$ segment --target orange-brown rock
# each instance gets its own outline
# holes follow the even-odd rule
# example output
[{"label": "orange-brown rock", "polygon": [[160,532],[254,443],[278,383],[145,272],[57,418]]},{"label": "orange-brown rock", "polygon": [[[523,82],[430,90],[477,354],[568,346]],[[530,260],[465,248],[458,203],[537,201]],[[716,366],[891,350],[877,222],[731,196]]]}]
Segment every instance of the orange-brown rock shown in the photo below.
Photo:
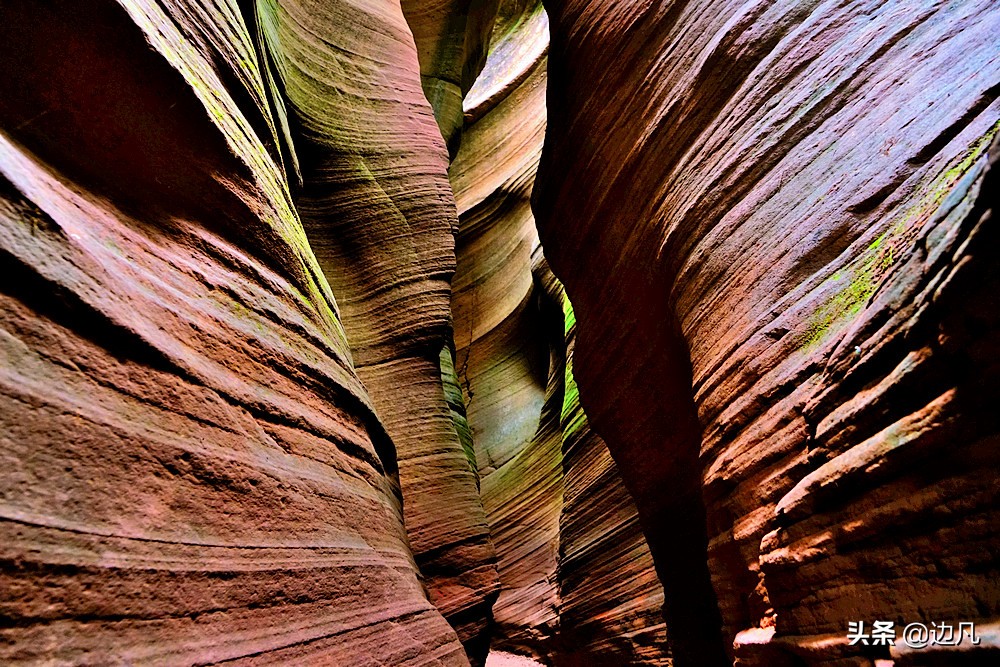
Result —
[{"label": "orange-brown rock", "polygon": [[538,2],[503,2],[486,66],[467,99],[463,142],[450,171],[460,215],[453,300],[459,383],[467,395],[468,419],[480,472],[483,501],[500,561],[501,594],[494,606],[495,644],[564,665],[667,664],[661,614],[662,593],[632,505],[602,441],[588,427],[574,392],[566,393],[568,340],[564,328],[564,293],[542,259],[528,202],[545,129],[545,90],[546,16]]},{"label": "orange-brown rock", "polygon": [[[0,9],[0,618],[0,664],[127,664],[482,665],[491,646],[560,667],[745,665],[749,667],[993,665],[1000,650],[1000,273],[996,211],[1000,181],[1000,6],[993,0],[950,2],[775,0],[549,0],[478,0],[9,0]],[[958,633],[957,645],[908,646],[902,629],[913,622]],[[895,643],[848,637],[852,624],[894,623]]]},{"label": "orange-brown rock", "polygon": [[[547,384],[550,339],[554,354],[562,356],[561,323],[546,324],[532,280],[531,255],[537,244],[529,198],[544,131],[544,38],[520,67],[533,73],[527,77],[498,70],[497,54],[522,41],[526,33],[508,31],[498,25],[491,55],[476,87],[471,91],[461,147],[449,171],[461,220],[456,245],[458,263],[453,285],[457,382],[465,396],[471,440],[481,479],[481,491],[493,541],[497,545],[502,589],[493,610],[498,642],[517,637],[522,643],[552,634],[556,625],[558,529],[561,492],[560,385]],[[498,88],[504,91],[489,109],[483,108],[482,99]],[[549,417],[539,424],[544,401]]]},{"label": "orange-brown rock", "polygon": [[563,510],[560,519],[560,557],[559,561],[561,649],[554,662],[567,667],[604,666],[610,667],[646,665],[668,667],[672,664],[662,613],[664,593],[656,574],[650,550],[639,524],[637,510],[605,443],[592,429],[580,403],[579,392],[573,375],[576,326],[574,313],[560,286],[560,300],[565,312],[566,348],[565,388],[561,420],[562,426],[564,482]]},{"label": "orange-brown rock", "polygon": [[[266,69],[271,67],[245,17],[228,4],[136,2],[6,2],[0,24],[0,170],[0,260],[3,264],[0,385],[4,472],[0,496],[0,568],[3,622],[0,660],[6,664],[205,664],[209,663],[467,665],[456,635],[423,593],[403,528],[393,442],[379,419],[388,420],[359,379],[332,292],[302,230],[286,178],[296,163]],[[448,217],[442,157],[439,189],[425,194]],[[272,19],[261,2],[261,25]]]},{"label": "orange-brown rock", "polygon": [[[450,279],[455,267],[454,236],[457,219],[447,176],[448,156],[442,136],[421,87],[417,49],[399,4],[388,0],[361,6],[351,2],[280,2],[269,9],[269,43],[298,133],[297,147],[304,185],[295,198],[311,245],[337,297],[355,367],[397,452],[405,523],[413,552],[432,600],[456,628],[473,661],[482,662],[488,649],[487,624],[498,584],[495,559],[473,469],[459,439],[443,386],[441,354],[450,344]],[[344,26],[372,26],[376,31],[350,30]]]},{"label": "orange-brown rock", "polygon": [[580,324],[574,363],[583,405],[612,452],[637,505],[666,593],[668,627],[678,665],[743,664],[865,664],[890,657],[886,646],[847,646],[849,621],[981,621],[1000,614],[996,480],[996,438],[997,276],[990,254],[995,231],[983,182],[987,148],[998,130],[1000,59],[995,40],[1000,11],[991,1],[920,5],[905,2],[819,3],[626,3],[582,0],[547,4],[552,28],[549,62],[549,127],[535,191],[535,211],[547,257],[572,298]]},{"label": "orange-brown rock", "polygon": [[475,82],[485,62],[498,5],[498,0],[401,0],[401,6],[417,45],[422,85],[425,94],[433,109],[442,134],[453,156],[457,150],[463,130],[463,100]]}]

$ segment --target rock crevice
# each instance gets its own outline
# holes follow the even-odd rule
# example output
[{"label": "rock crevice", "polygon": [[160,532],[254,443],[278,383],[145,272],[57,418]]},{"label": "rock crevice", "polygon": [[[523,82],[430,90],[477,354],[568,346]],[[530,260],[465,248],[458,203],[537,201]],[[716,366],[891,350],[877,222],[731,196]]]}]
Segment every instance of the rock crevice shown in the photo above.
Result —
[{"label": "rock crevice", "polygon": [[[817,1],[411,0],[9,0],[0,13],[0,649],[3,664],[156,664],[483,665],[492,646],[560,667],[991,664],[1000,644],[998,441],[1000,277],[995,259],[1000,116],[1000,9],[993,0],[919,4],[899,0]],[[984,641],[927,648],[849,640],[852,622],[978,624]]]}]

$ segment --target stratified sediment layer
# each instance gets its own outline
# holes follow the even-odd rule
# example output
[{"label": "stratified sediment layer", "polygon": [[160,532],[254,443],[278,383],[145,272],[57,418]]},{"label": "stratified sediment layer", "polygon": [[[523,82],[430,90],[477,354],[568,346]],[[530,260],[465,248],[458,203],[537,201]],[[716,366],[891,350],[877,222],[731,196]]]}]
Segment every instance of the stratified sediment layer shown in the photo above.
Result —
[{"label": "stratified sediment layer", "polygon": [[1000,613],[996,483],[983,469],[996,467],[997,333],[996,270],[988,259],[994,233],[983,173],[999,118],[1000,52],[995,48],[1000,9],[989,1],[914,6],[908,2],[820,3],[626,3],[580,0],[550,4],[549,127],[536,187],[536,212],[545,253],[576,307],[580,331],[573,361],[584,408],[607,443],[637,504],[666,591],[667,619],[678,665],[724,664],[733,645],[742,665],[816,664],[889,658],[888,647],[847,646],[849,621],[982,621]]},{"label": "stratified sediment layer", "polygon": [[[530,255],[538,242],[528,200],[544,132],[544,50],[523,66],[535,72],[521,87],[506,84],[508,96],[486,115],[474,121],[475,109],[470,110],[459,151],[450,171],[460,217],[457,245],[458,267],[453,284],[457,382],[463,390],[487,518],[499,559],[501,593],[493,607],[496,641],[518,639],[521,643],[552,635],[556,627],[558,520],[561,504],[561,464],[558,405],[549,408],[549,430],[538,426],[543,403],[561,404],[561,377],[546,399],[550,336],[554,354],[562,355],[561,328],[558,322],[546,328],[532,279]],[[492,79],[497,62],[492,55],[472,96]],[[502,47],[505,41],[498,38],[492,48]]]},{"label": "stratified sediment layer", "polygon": [[589,428],[575,395],[565,394],[567,349],[571,342],[564,328],[564,293],[542,258],[528,201],[544,135],[547,20],[539,2],[503,2],[484,72],[467,98],[463,142],[450,171],[460,215],[454,295],[458,382],[467,396],[468,419],[481,476],[483,501],[500,561],[501,594],[494,606],[495,644],[565,665],[668,664],[661,612],[662,593],[630,499],[603,442]]},{"label": "stratified sediment layer", "polygon": [[481,663],[488,649],[487,625],[498,584],[494,553],[478,490],[476,476],[458,436],[442,381],[441,351],[450,345],[450,280],[455,267],[454,236],[457,220],[447,176],[448,154],[421,85],[416,47],[399,5],[388,0],[361,7],[351,3],[285,2],[274,8],[272,44],[291,112],[301,130],[297,147],[305,185],[296,198],[311,245],[338,299],[355,366],[397,451],[406,527],[412,549],[432,600],[456,628],[472,659]]},{"label": "stratified sediment layer", "polygon": [[354,367],[332,293],[310,248],[290,198],[287,174],[295,181],[295,163],[254,23],[227,4],[123,2],[6,3],[0,29],[0,127],[0,257],[6,278],[0,294],[0,388],[4,469],[0,507],[3,637],[0,658],[5,664],[204,664],[209,663],[462,665],[468,663],[456,636],[422,591],[402,525],[394,448]]},{"label": "stratified sediment layer", "polygon": [[560,521],[560,559],[559,563],[561,640],[563,648],[558,664],[570,666],[651,666],[668,667],[672,664],[662,611],[665,594],[656,574],[650,550],[641,529],[636,508],[605,443],[591,428],[581,405],[578,388],[573,375],[576,328],[576,319],[569,301],[562,292],[560,300],[565,315],[566,345],[565,390],[561,413],[564,479],[564,504]]},{"label": "stratified sediment layer", "polygon": [[[1000,8],[995,1],[931,2],[508,0],[10,0],[0,12],[0,593],[0,662],[7,664],[131,664],[482,665],[492,645],[561,667],[865,666],[993,665],[1000,650],[1000,412],[1000,272],[996,215],[1000,153]],[[848,639],[852,622],[977,624],[983,642],[916,648]]]},{"label": "stratified sediment layer", "polygon": [[498,0],[401,0],[402,9],[417,46],[422,87],[434,111],[439,127],[452,155],[457,151],[463,128],[463,100],[472,87],[485,63],[498,6]]}]

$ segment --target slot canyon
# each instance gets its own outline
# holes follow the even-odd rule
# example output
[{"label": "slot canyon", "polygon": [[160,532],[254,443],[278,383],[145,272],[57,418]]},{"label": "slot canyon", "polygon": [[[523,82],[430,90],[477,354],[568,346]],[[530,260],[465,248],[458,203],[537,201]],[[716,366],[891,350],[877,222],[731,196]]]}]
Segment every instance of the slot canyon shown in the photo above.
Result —
[{"label": "slot canyon", "polygon": [[545,665],[551,667],[918,667],[1000,664],[1000,4],[992,0],[2,0],[0,17],[0,665],[314,665],[377,667]]}]

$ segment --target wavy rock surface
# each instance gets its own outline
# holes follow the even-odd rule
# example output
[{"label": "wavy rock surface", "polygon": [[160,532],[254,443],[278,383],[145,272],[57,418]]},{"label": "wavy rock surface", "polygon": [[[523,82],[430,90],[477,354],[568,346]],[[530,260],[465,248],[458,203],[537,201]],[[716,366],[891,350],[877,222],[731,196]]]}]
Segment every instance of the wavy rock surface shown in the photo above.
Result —
[{"label": "wavy rock surface", "polygon": [[[557,665],[877,665],[990,664],[1000,650],[1000,499],[994,472],[1000,467],[1000,267],[995,260],[1000,118],[1000,7],[992,1],[550,1],[550,18],[536,0],[124,0],[11,2],[0,20],[0,452],[0,662],[7,664],[200,664],[481,665],[491,642]],[[849,622],[977,622],[984,643],[928,650],[847,643]]]},{"label": "wavy rock surface", "polygon": [[724,664],[734,652],[742,664],[866,664],[889,656],[887,647],[847,647],[848,621],[890,619],[898,622],[987,619],[1000,613],[996,485],[980,471],[996,465],[997,334],[996,269],[988,259],[995,232],[983,183],[985,154],[1000,121],[1000,55],[994,46],[1000,11],[991,1],[920,5],[905,2],[817,3],[625,3],[579,0],[547,4],[552,28],[549,67],[549,128],[535,192],[535,210],[547,256],[573,301],[580,322],[574,363],[583,403],[596,429],[604,436],[636,501],[666,593],[668,624],[678,665]]},{"label": "wavy rock surface", "polygon": [[[520,63],[527,75],[498,71],[498,61],[492,54],[470,98],[481,102],[469,110],[461,146],[450,171],[460,218],[453,297],[458,382],[464,392],[470,430],[480,477],[483,501],[500,561],[501,592],[493,611],[499,641],[515,639],[523,643],[552,635],[556,621],[558,530],[561,495],[561,449],[559,419],[561,384],[547,383],[551,340],[554,355],[562,356],[561,317],[547,325],[532,280],[531,254],[538,242],[528,200],[544,132],[544,39],[527,62]],[[493,54],[520,40],[499,26]],[[502,89],[488,110],[483,107],[484,90]],[[540,419],[544,402],[547,416]]]},{"label": "wavy rock surface", "polygon": [[498,0],[402,0],[402,9],[415,40],[418,51],[422,88],[434,111],[438,124],[452,155],[456,152],[461,139],[463,124],[463,101],[484,65],[497,12]]},{"label": "wavy rock surface", "polygon": [[[487,624],[498,584],[494,553],[478,491],[476,476],[463,447],[444,391],[441,352],[450,345],[450,279],[454,269],[455,208],[447,177],[448,153],[420,85],[417,49],[399,4],[389,1],[360,6],[351,3],[302,1],[269,6],[265,17],[274,30],[268,36],[291,112],[301,136],[297,144],[304,184],[296,198],[310,242],[337,297],[356,368],[395,447],[404,502],[404,518],[413,551],[432,600],[455,627],[473,661],[482,662],[488,649]],[[346,25],[368,28],[344,30]]]},{"label": "wavy rock surface", "polygon": [[[285,174],[297,173],[276,75],[260,46],[273,25],[266,2],[248,19],[228,3],[6,3],[0,29],[3,97],[0,101],[0,247],[5,276],[0,313],[3,478],[0,505],[3,663],[202,664],[226,661],[259,664],[468,664],[457,637],[422,591],[402,524],[390,421],[359,379],[331,291],[310,248],[291,200]],[[447,183],[439,166],[441,188],[420,194],[443,210]],[[393,25],[393,42],[407,42],[401,19]],[[386,26],[386,15],[364,16],[370,27]]]},{"label": "wavy rock surface", "polygon": [[460,214],[457,248],[458,264],[453,293],[459,383],[467,394],[468,418],[480,471],[483,501],[500,560],[501,593],[494,607],[496,644],[565,665],[667,664],[661,614],[662,594],[632,505],[602,441],[590,431],[575,396],[565,396],[567,339],[563,317],[564,294],[541,257],[528,200],[541,148],[545,124],[545,60],[548,21],[538,2],[505,2],[501,4],[490,55],[480,79],[468,95],[462,145],[450,170]]},{"label": "wavy rock surface", "polygon": [[639,524],[638,513],[604,441],[592,430],[582,407],[573,373],[576,332],[576,320],[570,303],[563,292],[560,300],[565,313],[566,346],[565,389],[561,413],[564,479],[564,504],[560,522],[560,559],[559,563],[561,640],[563,648],[556,661],[558,665],[606,667],[645,665],[668,667],[672,665],[662,613],[665,594],[656,574],[650,550]]}]

